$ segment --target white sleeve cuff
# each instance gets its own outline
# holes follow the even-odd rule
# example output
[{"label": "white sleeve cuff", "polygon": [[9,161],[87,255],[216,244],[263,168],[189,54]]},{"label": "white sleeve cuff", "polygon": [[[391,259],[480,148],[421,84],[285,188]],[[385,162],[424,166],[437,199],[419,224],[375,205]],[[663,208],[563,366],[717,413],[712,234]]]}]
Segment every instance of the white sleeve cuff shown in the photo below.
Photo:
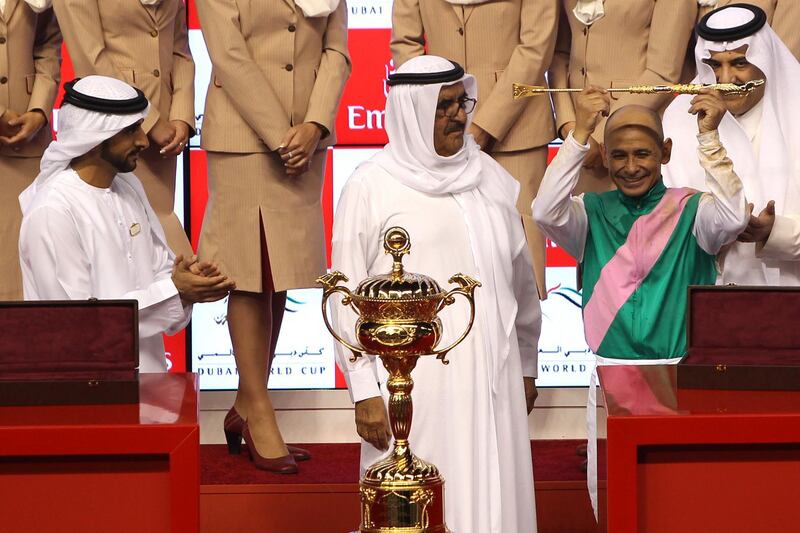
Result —
[{"label": "white sleeve cuff", "polygon": [[717,130],[713,130],[708,132],[702,133],[698,133],[696,137],[698,142],[701,147],[716,148],[720,145],[720,141],[719,134]]},{"label": "white sleeve cuff", "polygon": [[178,305],[180,308],[180,296],[178,291],[171,278],[169,277],[153,282],[145,291],[133,291],[124,296],[127,297],[133,297],[137,299],[139,303],[139,309],[142,310],[161,303],[173,297],[177,296]]},{"label": "white sleeve cuff", "polygon": [[589,145],[588,139],[586,144],[580,144],[576,139],[575,141],[572,130],[568,135],[566,139],[564,140],[564,144],[578,151],[583,152],[588,152],[590,148],[590,143]]},{"label": "white sleeve cuff", "polygon": [[790,217],[776,215],[770,235],[766,242],[763,246],[756,245],[756,256],[760,258],[766,258],[780,260],[798,260],[798,246],[797,223]]},{"label": "white sleeve cuff", "polygon": [[379,396],[381,395],[378,384],[378,380],[375,369],[375,362],[350,371],[347,374],[350,396],[353,403],[366,399]]},{"label": "white sleeve cuff", "polygon": [[[538,378],[538,357],[536,355],[532,357],[530,356],[526,356],[521,354],[521,368],[523,377],[529,377]],[[525,350],[522,347],[521,350]]]}]

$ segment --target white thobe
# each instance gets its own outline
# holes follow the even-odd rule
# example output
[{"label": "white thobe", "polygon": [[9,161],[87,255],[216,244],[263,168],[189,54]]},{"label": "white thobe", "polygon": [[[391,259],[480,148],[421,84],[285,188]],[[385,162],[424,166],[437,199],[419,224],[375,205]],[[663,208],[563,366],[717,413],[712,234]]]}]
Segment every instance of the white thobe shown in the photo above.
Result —
[{"label": "white thobe", "polygon": [[98,188],[86,183],[70,168],[54,176],[23,218],[20,234],[20,260],[23,278],[23,291],[25,300],[136,299],[139,307],[139,372],[162,372],[167,369],[162,333],[173,334],[185,327],[191,317],[191,306],[184,307],[172,279],[173,254],[159,236],[160,227],[152,227],[159,221],[150,218],[139,194],[126,182],[117,177],[108,188]]},{"label": "white thobe", "polygon": [[[511,352],[505,363],[496,369],[488,346],[487,329],[479,311],[470,335],[447,356],[451,363],[447,367],[434,357],[422,357],[412,374],[414,413],[409,441],[414,454],[437,465],[445,479],[445,510],[448,527],[459,533],[531,533],[536,531],[532,467],[523,376],[537,376],[538,346],[541,318],[539,303],[527,249],[523,244],[513,262],[514,293],[519,306],[511,337]],[[347,182],[338,205],[333,234],[333,268],[349,276],[351,289],[366,277],[391,272],[392,259],[383,250],[383,235],[392,225],[406,228],[411,238],[411,253],[403,258],[405,271],[429,275],[447,290],[445,281],[458,271],[481,280],[470,246],[470,225],[453,196],[430,196],[408,188],[373,166],[362,165]],[[372,355],[350,363],[350,352],[337,345],[337,360],[346,378],[353,402],[381,395],[388,403],[387,370]],[[439,348],[446,346],[464,330],[469,318],[469,305],[459,297],[440,313],[444,333]],[[356,314],[333,303],[335,328],[352,342]],[[362,442],[361,472],[386,454]],[[475,292],[476,308],[483,306],[481,287]],[[507,230],[524,241],[521,223],[519,227]]]}]

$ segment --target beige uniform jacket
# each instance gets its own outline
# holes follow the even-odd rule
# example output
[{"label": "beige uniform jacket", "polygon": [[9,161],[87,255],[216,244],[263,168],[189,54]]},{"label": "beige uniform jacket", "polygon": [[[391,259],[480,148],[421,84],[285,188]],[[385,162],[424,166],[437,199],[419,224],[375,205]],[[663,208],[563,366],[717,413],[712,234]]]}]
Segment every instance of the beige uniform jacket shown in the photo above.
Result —
[{"label": "beige uniform jacket", "polygon": [[276,151],[290,126],[306,122],[316,122],[332,133],[319,143],[318,149],[335,143],[334,126],[337,107],[351,69],[347,43],[347,6],[343,0],[335,11],[326,17],[306,18],[292,0],[263,0],[248,2],[229,0],[197,0],[197,8],[213,67],[203,120],[201,144],[205,150],[242,153]]},{"label": "beige uniform jacket", "polygon": [[42,110],[48,118],[48,124],[41,128],[34,138],[16,151],[4,146],[0,147],[0,156],[39,157],[52,139],[50,121],[60,78],[61,36],[53,11],[49,10],[37,15],[23,0],[7,0],[4,12],[0,13],[0,116],[9,108],[19,114],[36,109]]},{"label": "beige uniform jacket", "polygon": [[54,0],[53,4],[77,77],[98,74],[120,79],[142,90],[151,104],[151,110],[142,127],[148,133],[159,118],[166,121],[182,120],[194,130],[194,64],[189,50],[185,5],[183,0],[164,0],[156,6],[145,6],[138,0]]},{"label": "beige uniform jacket", "polygon": [[[643,84],[669,84],[679,82],[690,37],[696,20],[698,5],[695,0],[606,0],[604,4],[605,16],[587,27],[572,14],[578,0],[562,0],[563,6],[557,43],[549,79],[551,87],[581,88],[591,85],[603,87],[620,87]],[[638,104],[662,111],[670,100],[671,96],[612,94],[612,111],[624,105]],[[575,120],[574,97],[567,93],[553,94],[557,128]],[[594,133],[595,139],[602,140],[603,121]]]},{"label": "beige uniform jacket", "polygon": [[454,5],[442,0],[394,0],[392,17],[393,26],[391,46],[395,67],[416,56],[427,53],[444,57],[457,62],[476,78],[478,85],[478,105],[473,122],[498,140],[492,151],[516,151],[545,145],[554,138],[553,117],[550,101],[547,97],[513,101],[512,86],[514,82],[545,85],[545,75],[553,54],[558,16],[558,0],[521,0],[493,1],[475,5]]},{"label": "beige uniform jacket", "polygon": [[769,24],[795,56],[800,60],[800,0],[718,0],[715,7],[701,7],[698,15],[698,19],[713,9],[736,3],[745,3],[759,6],[766,12]]}]

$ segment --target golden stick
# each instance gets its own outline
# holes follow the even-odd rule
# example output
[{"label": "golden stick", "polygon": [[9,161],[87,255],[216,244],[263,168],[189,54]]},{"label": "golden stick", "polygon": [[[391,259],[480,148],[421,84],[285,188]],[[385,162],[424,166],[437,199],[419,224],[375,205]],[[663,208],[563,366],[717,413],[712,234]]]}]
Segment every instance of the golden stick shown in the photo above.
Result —
[{"label": "golden stick", "polygon": [[[758,79],[741,84],[728,83],[706,84],[647,85],[643,85],[620,88],[607,88],[607,92],[621,92],[635,94],[664,94],[668,93],[679,94],[699,94],[704,89],[710,89],[719,91],[725,94],[746,94],[765,84],[764,79]],[[580,92],[584,89],[576,88],[552,88],[513,83],[513,98],[517,99],[544,95],[550,93],[567,93]]]}]

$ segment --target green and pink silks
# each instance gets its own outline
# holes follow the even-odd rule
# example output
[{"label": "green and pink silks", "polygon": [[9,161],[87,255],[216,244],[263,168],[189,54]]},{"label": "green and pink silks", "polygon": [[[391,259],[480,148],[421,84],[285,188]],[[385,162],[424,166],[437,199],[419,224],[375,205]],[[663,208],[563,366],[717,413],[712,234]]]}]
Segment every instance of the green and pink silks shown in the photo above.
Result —
[{"label": "green and pink silks", "polygon": [[583,308],[585,335],[588,344],[594,353],[603,357],[622,359],[666,359],[684,356],[686,349],[685,321],[688,285],[714,284],[716,277],[715,258],[700,247],[693,233],[696,214],[702,193],[687,188],[667,189],[660,180],[647,194],[639,198],[628,197],[617,191],[584,194],[584,202],[589,224],[582,265],[583,277]]}]

